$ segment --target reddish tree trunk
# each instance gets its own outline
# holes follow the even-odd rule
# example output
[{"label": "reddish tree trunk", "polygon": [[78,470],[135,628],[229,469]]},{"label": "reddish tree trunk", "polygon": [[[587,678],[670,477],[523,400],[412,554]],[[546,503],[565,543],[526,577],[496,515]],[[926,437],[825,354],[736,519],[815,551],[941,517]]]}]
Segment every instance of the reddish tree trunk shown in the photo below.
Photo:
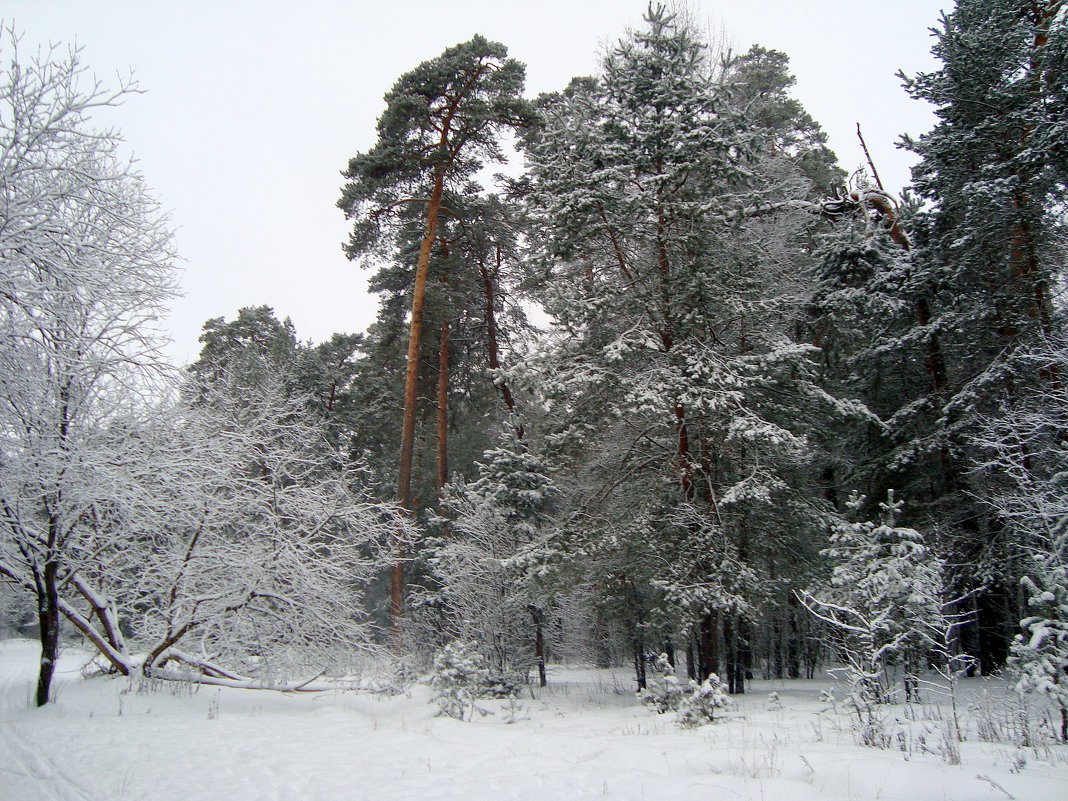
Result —
[{"label": "reddish tree trunk", "polygon": [[[433,190],[428,204],[426,223],[416,270],[411,315],[405,387],[405,401],[399,464],[397,503],[405,510],[412,511],[411,482],[415,432],[416,398],[424,303],[431,249],[435,239],[443,192],[444,172],[440,167],[435,174]],[[404,539],[398,531],[394,541],[394,562],[391,573],[391,614],[394,637],[398,639],[400,623],[403,616],[404,581]]]}]

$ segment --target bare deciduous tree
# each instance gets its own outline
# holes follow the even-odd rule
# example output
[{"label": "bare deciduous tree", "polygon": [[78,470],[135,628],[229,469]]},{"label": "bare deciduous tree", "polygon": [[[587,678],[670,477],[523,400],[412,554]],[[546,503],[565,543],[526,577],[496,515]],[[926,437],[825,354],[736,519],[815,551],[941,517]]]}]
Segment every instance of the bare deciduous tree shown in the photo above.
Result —
[{"label": "bare deciduous tree", "polygon": [[162,214],[137,173],[119,158],[117,134],[93,129],[88,117],[95,108],[117,104],[137,87],[128,83],[110,91],[87,77],[75,49],[64,54],[53,48],[23,60],[15,32],[6,30],[0,45],[10,62],[0,75],[0,372],[5,376],[0,392],[0,491],[3,537],[0,541],[0,567],[6,577],[31,588],[36,593],[42,652],[36,703],[46,704],[58,649],[61,604],[66,593],[90,591],[77,583],[79,562],[92,557],[94,533],[103,511],[101,506],[121,472],[122,455],[110,450],[104,432],[132,395],[164,369],[156,323],[176,289],[172,239]]}]

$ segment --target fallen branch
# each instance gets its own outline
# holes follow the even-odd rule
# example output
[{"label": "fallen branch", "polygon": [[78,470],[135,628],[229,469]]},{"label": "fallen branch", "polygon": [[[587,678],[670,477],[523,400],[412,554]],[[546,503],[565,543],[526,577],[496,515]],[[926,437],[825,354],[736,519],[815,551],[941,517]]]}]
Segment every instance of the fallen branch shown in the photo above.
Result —
[{"label": "fallen branch", "polygon": [[[271,690],[284,693],[321,692],[336,689],[334,685],[311,686],[313,682],[323,677],[325,671],[303,681],[278,684],[236,674],[210,662],[171,648],[153,665],[146,665],[145,673],[153,678],[168,681],[181,681],[205,685],[255,690]],[[200,673],[178,672],[169,670],[164,667],[169,662],[174,662],[200,671]]]},{"label": "fallen branch", "polygon": [[311,686],[311,683],[322,677],[325,671],[303,682],[283,684],[270,683],[250,678],[238,680],[185,673],[178,673],[157,669],[150,672],[151,677],[165,681],[177,681],[212,686],[251,690],[268,690],[283,693],[303,693],[324,692],[337,689],[335,685],[325,685]]}]

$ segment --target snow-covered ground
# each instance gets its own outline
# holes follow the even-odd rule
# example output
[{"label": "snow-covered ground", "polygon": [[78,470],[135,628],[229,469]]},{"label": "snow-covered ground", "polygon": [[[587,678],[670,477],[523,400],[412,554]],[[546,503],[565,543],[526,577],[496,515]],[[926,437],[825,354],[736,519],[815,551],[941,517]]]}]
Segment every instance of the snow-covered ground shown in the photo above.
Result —
[{"label": "snow-covered ground", "polygon": [[757,799],[787,801],[854,799],[983,801],[1010,798],[1038,801],[1068,800],[1068,749],[1064,746],[1019,747],[978,741],[979,722],[1011,725],[1015,703],[999,683],[966,682],[964,708],[984,701],[986,713],[967,712],[968,739],[962,746],[962,765],[948,765],[940,754],[944,715],[934,706],[915,708],[908,730],[891,751],[857,747],[846,720],[818,698],[833,681],[754,682],[754,693],[737,699],[736,708],[718,723],[689,731],[678,727],[670,714],[658,716],[636,702],[628,672],[557,668],[550,671],[550,687],[513,702],[484,702],[494,713],[467,723],[437,716],[429,688],[415,684],[410,693],[392,697],[350,692],[295,695],[167,684],[145,687],[137,680],[80,676],[85,654],[70,649],[61,659],[56,703],[38,711],[31,704],[38,650],[32,641],[0,641],[0,798],[4,801],[163,799],[167,801],[330,801],[432,799],[574,801],[585,799]]}]

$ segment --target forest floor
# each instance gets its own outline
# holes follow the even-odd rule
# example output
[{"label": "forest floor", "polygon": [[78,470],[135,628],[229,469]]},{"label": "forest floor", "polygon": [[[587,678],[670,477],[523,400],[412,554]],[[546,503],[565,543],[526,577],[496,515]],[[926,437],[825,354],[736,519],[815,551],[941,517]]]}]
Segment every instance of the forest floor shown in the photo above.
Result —
[{"label": "forest floor", "polygon": [[[958,699],[965,736],[959,765],[947,764],[943,748],[948,709],[943,698],[921,705],[884,707],[894,747],[884,750],[857,746],[846,711],[819,699],[825,688],[844,694],[832,679],[809,681],[757,681],[720,721],[695,729],[680,729],[671,713],[659,716],[636,701],[628,671],[551,667],[548,688],[527,690],[518,700],[479,702],[488,713],[465,722],[438,716],[430,688],[419,683],[397,696],[352,691],[289,695],[272,692],[202,687],[115,677],[82,678],[85,653],[70,648],[59,662],[55,703],[39,711],[31,705],[39,650],[33,641],[0,641],[0,798],[4,801],[119,801],[130,799],[178,801],[401,801],[529,799],[533,801],[748,799],[771,801],[847,800],[1056,801],[1068,798],[1068,747],[1050,743],[1047,710],[1027,706],[998,680],[965,680]],[[1017,745],[1026,724],[1036,745]]]}]

